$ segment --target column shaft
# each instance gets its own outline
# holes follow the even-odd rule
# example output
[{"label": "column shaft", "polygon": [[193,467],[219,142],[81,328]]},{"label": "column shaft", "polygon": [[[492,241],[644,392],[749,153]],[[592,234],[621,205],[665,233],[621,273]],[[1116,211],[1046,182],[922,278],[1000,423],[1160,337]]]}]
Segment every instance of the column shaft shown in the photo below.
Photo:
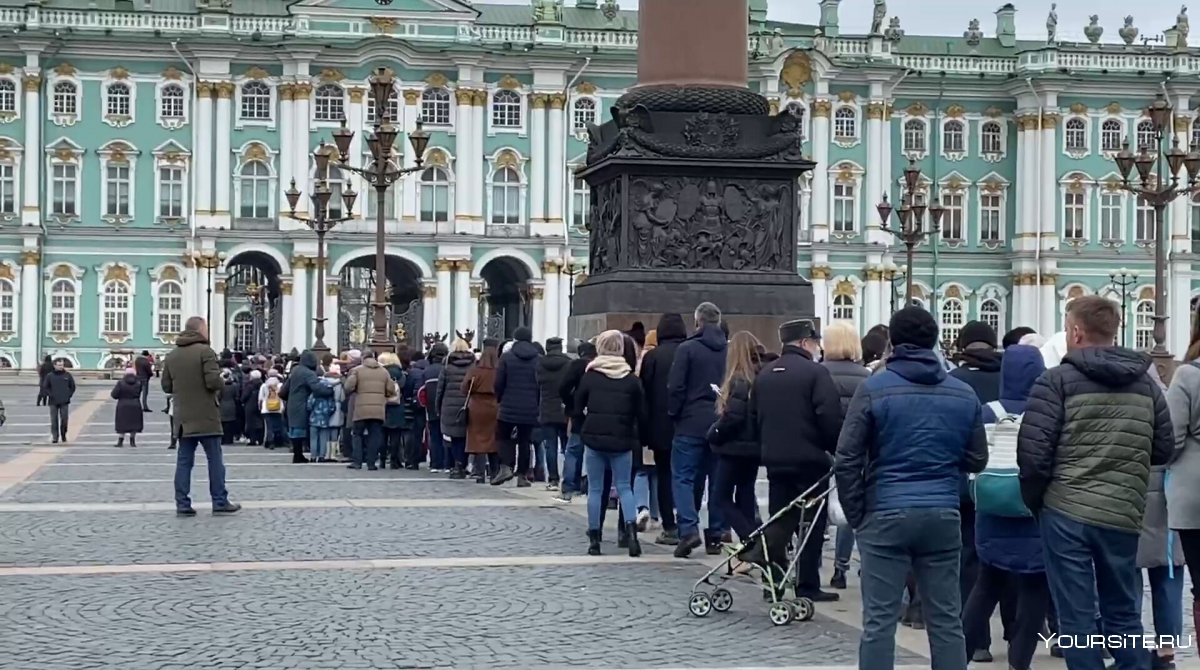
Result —
[{"label": "column shaft", "polygon": [[[218,324],[214,328],[210,323],[210,333],[212,349],[219,352],[225,348],[228,341],[228,332],[231,327],[226,316],[226,282],[222,279],[214,281],[214,288],[212,296],[212,324]],[[215,272],[214,269],[208,272]]]},{"label": "column shaft", "polygon": [[[560,286],[559,273],[559,263],[548,260],[543,266],[544,282],[545,337],[565,337],[565,333],[561,331],[561,326],[559,290]],[[654,324],[647,324],[647,328],[653,328]]]},{"label": "column shaft", "polygon": [[[463,154],[470,155],[473,149],[474,124],[473,114],[470,113],[474,95],[470,89],[460,89],[456,95],[458,116],[456,122],[457,152],[461,161]],[[471,190],[463,187],[460,181],[459,188],[455,188],[455,205],[456,221],[455,230],[463,230],[462,224],[471,219],[472,213]]]},{"label": "column shaft", "polygon": [[1039,186],[1041,210],[1040,217],[1041,244],[1043,249],[1055,248],[1058,246],[1056,225],[1058,196],[1058,186],[1056,172],[1057,149],[1056,136],[1057,116],[1047,114],[1043,116],[1043,127],[1041,133],[1040,155],[1042,163],[1041,182]]},{"label": "column shaft", "polygon": [[[310,174],[310,109],[310,100],[313,88],[309,82],[300,82],[294,86],[293,117],[293,132],[292,177],[297,181],[297,187],[306,193],[311,193]],[[308,212],[308,197],[300,197],[297,212]],[[289,186],[283,185],[284,190]]]},{"label": "column shaft", "polygon": [[[402,190],[401,203],[401,211],[403,219],[411,221],[416,221],[418,211],[417,184],[419,180],[419,175],[410,175],[399,182]],[[404,118],[403,123],[406,136],[416,129],[416,124],[419,119],[419,101],[421,92],[416,90],[407,90],[403,92],[404,102]],[[415,158],[410,145],[405,144],[403,159],[403,167],[408,168],[415,166]],[[430,328],[431,323],[425,323],[426,330]]]},{"label": "column shaft", "polygon": [[569,337],[570,333],[569,328],[569,318],[571,314],[572,288],[573,278],[564,272],[560,274],[557,280],[559,284],[558,298],[559,306],[559,333],[564,339]]},{"label": "column shaft", "polygon": [[326,320],[325,325],[326,336],[325,341],[335,354],[339,353],[344,344],[339,342],[340,332],[340,317],[337,294],[331,293],[331,289],[336,292],[337,283],[331,283],[327,277],[326,285],[317,298],[325,301],[324,311]]},{"label": "column shaft", "polygon": [[[877,216],[873,216],[872,206],[878,202],[885,191],[885,186],[882,180],[882,173],[876,169],[867,169],[865,176],[865,185],[864,202],[866,206],[865,218],[868,243],[874,238],[887,243],[892,242],[883,236],[892,237],[880,230],[881,221]],[[867,107],[867,118],[865,138],[867,145],[867,165],[872,166],[882,165],[887,159],[883,151],[883,102],[871,101]]]},{"label": "column shaft", "polygon": [[[352,165],[364,165],[363,145],[365,110],[365,89],[352,87],[349,91],[350,105],[347,112],[347,126],[355,132],[349,150],[348,162]],[[357,211],[354,213],[360,218],[365,218],[369,202],[373,203],[374,194],[360,175],[346,171],[344,172],[360,197],[356,204]],[[332,332],[327,326],[326,331],[327,337],[325,343],[329,343],[328,335]]]},{"label": "column shaft", "polygon": [[423,297],[422,308],[422,318],[423,330],[422,337],[426,334],[434,332],[436,326],[438,310],[439,309],[436,284],[427,283],[430,280],[423,280],[422,285],[422,293]]},{"label": "column shaft", "polygon": [[532,321],[531,328],[534,341],[543,342],[546,338],[546,318],[544,292],[543,287],[539,286],[532,286],[530,290],[531,292]]},{"label": "column shaft", "polygon": [[304,258],[297,257],[292,260],[293,270],[293,289],[295,312],[293,323],[293,338],[296,347],[303,350],[312,344],[312,324],[308,315],[309,298],[308,283],[308,261]]},{"label": "column shaft", "polygon": [[483,164],[484,136],[486,125],[485,115],[488,98],[486,91],[478,90],[474,92],[473,103],[469,111],[473,119],[473,128],[471,146],[471,153],[465,157],[460,154],[459,159],[460,165],[465,160],[466,168],[465,173],[468,177],[456,187],[470,189],[472,201],[472,214],[476,221],[482,222],[485,210],[484,189],[484,168]]},{"label": "column shaft", "polygon": [[444,335],[453,335],[452,324],[452,297],[452,269],[454,261],[439,259],[435,262],[436,274],[436,290],[439,303],[437,311],[437,332]]},{"label": "column shaft", "polygon": [[[216,97],[215,110],[216,120],[214,178],[215,191],[214,210],[218,215],[229,217],[230,212],[231,162],[231,122],[232,112],[231,101],[234,91],[234,85],[229,82],[219,82],[215,84]],[[224,223],[228,226],[228,219]]]},{"label": "column shaft", "polygon": [[455,263],[453,283],[453,296],[452,300],[454,317],[453,322],[453,327],[456,332],[464,333],[468,330],[474,330],[473,320],[471,316],[470,277],[473,266],[471,262],[463,260]]},{"label": "column shaft", "polygon": [[[24,147],[22,171],[23,187],[22,210],[22,225],[39,225],[42,219],[39,192],[41,184],[42,146],[41,136],[40,92],[41,78],[37,73],[28,70],[23,81],[24,91]],[[40,288],[35,291],[40,294]]]},{"label": "column shaft", "polygon": [[547,177],[546,194],[548,198],[547,219],[549,223],[559,223],[563,222],[564,184],[566,168],[564,114],[565,98],[564,94],[551,94],[549,101],[550,106],[548,128],[549,135],[547,139],[549,147],[547,163],[544,167]]},{"label": "column shaft", "polygon": [[829,167],[829,130],[831,103],[826,99],[815,100],[812,106],[812,153],[816,166],[812,173],[812,220],[810,224],[813,241],[823,242],[828,240],[830,223],[828,171]]},{"label": "column shaft", "polygon": [[209,214],[213,208],[212,190],[213,180],[213,151],[199,150],[200,147],[216,147],[213,125],[213,84],[209,82],[200,82],[197,89],[198,95],[198,107],[196,115],[197,132],[196,137],[197,146],[194,150],[194,168],[196,173],[194,198],[196,203],[196,211],[201,215]]},{"label": "column shaft", "polygon": [[531,152],[529,164],[527,168],[527,178],[530,185],[529,197],[530,201],[530,220],[534,223],[542,222],[546,219],[547,171],[547,135],[546,131],[547,119],[546,107],[548,102],[548,95],[538,93],[531,96],[530,137]]},{"label": "column shaft", "polygon": [[[278,92],[280,100],[279,137],[288,140],[279,142],[278,172],[279,176],[279,182],[277,190],[280,214],[285,213],[290,209],[285,193],[289,187],[291,180],[295,177],[293,169],[295,148],[293,143],[295,138],[294,121],[294,104],[293,100],[295,85],[288,83],[278,86]],[[297,188],[307,188],[302,179],[297,179]]]},{"label": "column shaft", "polygon": [[39,297],[43,291],[39,284],[38,267],[39,254],[35,251],[27,251],[22,254],[21,280],[20,325],[21,345],[19,367],[24,370],[36,370],[40,362],[38,359],[39,335],[37,327],[39,320]]}]

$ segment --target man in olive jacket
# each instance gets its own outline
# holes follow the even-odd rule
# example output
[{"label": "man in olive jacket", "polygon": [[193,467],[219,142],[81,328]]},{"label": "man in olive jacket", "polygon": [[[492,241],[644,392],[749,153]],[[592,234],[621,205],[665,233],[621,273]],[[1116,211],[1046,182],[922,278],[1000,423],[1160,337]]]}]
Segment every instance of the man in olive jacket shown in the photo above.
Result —
[{"label": "man in olive jacket", "polygon": [[[1038,516],[1048,577],[1059,620],[1059,635],[1072,636],[1076,643],[1060,646],[1069,667],[1104,667],[1101,646],[1088,644],[1083,636],[1098,635],[1096,612],[1102,613],[1105,634],[1140,641],[1143,631],[1139,605],[1143,595],[1136,559],[1151,466],[1167,464],[1173,450],[1173,427],[1164,394],[1148,373],[1151,357],[1113,344],[1121,323],[1119,308],[1101,296],[1087,296],[1074,299],[1067,308],[1065,332],[1068,352],[1060,365],[1042,374],[1032,389],[1018,435],[1017,455],[1021,495],[1027,507]],[[1108,648],[1118,668],[1145,667],[1149,656],[1138,642]]]},{"label": "man in olive jacket", "polygon": [[179,433],[176,470],[174,479],[176,508],[178,516],[196,516],[189,495],[196,448],[202,446],[207,457],[209,485],[214,514],[233,514],[241,508],[240,504],[229,502],[225,484],[225,471],[220,441],[223,432],[219,404],[219,395],[223,388],[217,356],[210,346],[207,322],[201,317],[195,316],[188,319],[183,330],[175,340],[176,348],[165,357],[161,374],[161,383],[164,392],[172,397],[174,409],[173,421]]}]

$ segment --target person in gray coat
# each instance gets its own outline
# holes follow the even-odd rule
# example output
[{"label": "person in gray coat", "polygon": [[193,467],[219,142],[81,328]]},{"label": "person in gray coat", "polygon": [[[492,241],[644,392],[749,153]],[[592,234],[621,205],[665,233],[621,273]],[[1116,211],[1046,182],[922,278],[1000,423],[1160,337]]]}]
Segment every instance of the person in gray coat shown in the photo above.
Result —
[{"label": "person in gray coat", "polygon": [[[1188,357],[1192,362],[1180,365],[1175,371],[1166,395],[1171,414],[1174,437],[1174,451],[1167,469],[1165,487],[1167,527],[1177,532],[1191,578],[1193,599],[1192,617],[1195,628],[1200,631],[1200,564],[1200,368],[1195,359],[1200,337],[1193,335],[1193,343],[1188,352]],[[1152,514],[1148,499],[1146,517]],[[1151,477],[1152,486],[1156,478]]]},{"label": "person in gray coat", "polygon": [[462,382],[476,362],[476,358],[467,342],[460,338],[455,341],[442,369],[437,381],[435,405],[438,409],[443,443],[438,445],[430,444],[430,450],[443,448],[446,458],[430,458],[430,471],[435,473],[442,470],[437,465],[445,464],[447,472],[456,466],[451,447],[455,441],[463,441],[464,450],[467,433],[467,413],[462,411],[467,401],[467,395],[462,389]]}]

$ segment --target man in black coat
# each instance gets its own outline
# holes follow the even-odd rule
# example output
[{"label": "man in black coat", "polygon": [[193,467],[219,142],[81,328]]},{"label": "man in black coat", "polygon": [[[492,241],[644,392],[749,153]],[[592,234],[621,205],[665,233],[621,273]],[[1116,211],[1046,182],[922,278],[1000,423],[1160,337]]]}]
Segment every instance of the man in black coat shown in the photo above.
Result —
[{"label": "man in black coat", "polygon": [[537,470],[537,477],[546,479],[548,490],[557,490],[559,485],[558,455],[561,448],[565,447],[567,440],[567,429],[564,408],[559,392],[571,360],[563,351],[563,343],[561,338],[553,337],[546,341],[546,355],[539,359],[536,374],[540,397],[539,422],[541,428],[540,445],[540,454]]},{"label": "man in black coat", "polygon": [[147,412],[151,411],[148,406],[149,380],[154,376],[153,367],[148,350],[143,350],[139,356],[134,360],[134,367],[137,379],[141,382],[141,389],[140,400],[142,411]]},{"label": "man in black coat", "polygon": [[497,368],[494,385],[496,399],[499,407],[496,434],[500,449],[501,465],[490,483],[496,487],[517,476],[517,487],[530,487],[528,477],[531,467],[531,454],[533,433],[538,424],[540,403],[540,391],[537,379],[537,366],[541,353],[540,348],[532,342],[532,331],[526,327],[520,327],[514,333],[515,341],[510,350],[502,355]]},{"label": "man in black coat", "polygon": [[568,421],[569,434],[564,453],[561,493],[555,498],[560,502],[569,503],[574,495],[585,492],[581,482],[584,451],[581,433],[584,418],[582,408],[575,407],[574,401],[575,393],[586,371],[587,366],[597,355],[595,346],[589,342],[579,342],[577,349],[578,357],[570,362],[564,374],[558,393],[564,408],[564,414]]},{"label": "man in black coat", "polygon": [[[783,347],[780,358],[763,368],[756,380],[751,395],[751,415],[756,425],[761,447],[762,464],[767,468],[769,487],[769,511],[773,516],[830,473],[843,420],[840,397],[829,370],[815,360],[820,354],[820,335],[811,320],[796,320],[781,325],[779,331]],[[819,601],[838,600],[837,594],[821,591],[819,570],[826,516],[823,510],[815,520],[797,567],[796,595]],[[772,563],[776,566],[786,565],[786,548],[782,542],[770,546]]]},{"label": "man in black coat", "polygon": [[75,380],[65,366],[64,360],[60,358],[53,362],[53,369],[43,379],[41,383],[41,393],[46,396],[50,412],[50,423],[52,442],[67,441],[69,405],[76,390]]},{"label": "man in black coat", "polygon": [[639,374],[642,382],[648,410],[649,434],[649,447],[653,450],[657,480],[658,499],[663,530],[654,542],[664,545],[678,545],[679,537],[675,519],[671,457],[674,434],[674,423],[669,414],[669,393],[668,378],[679,347],[687,337],[687,330],[682,315],[675,313],[661,315],[655,333],[658,344],[643,357]]}]

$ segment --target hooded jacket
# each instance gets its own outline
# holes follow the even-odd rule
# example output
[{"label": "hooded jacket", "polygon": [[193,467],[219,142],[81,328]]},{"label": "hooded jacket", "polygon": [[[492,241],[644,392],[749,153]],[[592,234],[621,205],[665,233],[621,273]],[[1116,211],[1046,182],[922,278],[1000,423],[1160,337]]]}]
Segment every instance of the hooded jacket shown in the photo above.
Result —
[{"label": "hooded jacket", "polygon": [[140,400],[140,395],[143,382],[136,374],[125,374],[115,385],[109,395],[117,401],[114,416],[114,424],[115,432],[119,434],[130,433],[141,433],[144,427],[144,415]]},{"label": "hooded jacket", "polygon": [[321,382],[317,370],[319,362],[315,353],[306,349],[299,357],[298,364],[293,366],[280,390],[280,395],[285,401],[285,410],[289,429],[308,429],[308,398],[312,395],[319,397],[326,397],[332,395],[332,390]]},{"label": "hooded jacket", "polygon": [[668,414],[674,422],[674,435],[703,440],[716,418],[715,410],[716,390],[723,381],[727,338],[718,324],[706,324],[678,347],[668,378]]},{"label": "hooded jacket", "polygon": [[467,392],[463,390],[463,381],[477,361],[472,352],[452,352],[448,356],[437,385],[437,397],[435,401],[439,409],[441,433],[444,437],[457,438],[465,438],[467,434],[467,414],[461,411],[467,401]]},{"label": "hooded jacket", "polygon": [[674,433],[674,422],[669,414],[669,375],[679,347],[687,339],[687,329],[680,314],[671,313],[662,315],[655,331],[657,345],[642,358],[639,372],[646,400],[649,426],[647,440],[651,449],[662,452],[671,450]]},{"label": "hooded jacket", "polygon": [[176,338],[175,347],[165,358],[161,375],[161,384],[164,392],[172,396],[173,418],[181,437],[217,436],[223,434],[217,395],[223,387],[217,356],[206,337],[195,331],[184,330]]},{"label": "hooded jacket", "polygon": [[541,353],[538,347],[530,341],[518,340],[512,346],[510,350],[501,356],[497,369],[494,387],[499,407],[498,420],[508,423],[522,425],[537,425],[539,420],[540,394],[537,378],[537,364]]},{"label": "hooded jacket", "polygon": [[562,425],[567,423],[563,404],[558,392],[565,377],[571,360],[562,350],[561,343],[548,347],[548,353],[541,357],[537,364],[536,376],[540,397],[539,422],[543,425]]},{"label": "hooded jacket", "polygon": [[981,472],[987,463],[988,447],[979,401],[973,390],[964,382],[949,376],[933,350],[905,344],[896,347],[883,372],[871,376],[862,384],[853,399],[837,444],[835,470],[840,501],[849,523],[857,530],[871,512],[912,508],[960,509],[960,481],[962,473]]},{"label": "hooded jacket", "polygon": [[959,366],[950,372],[950,376],[964,381],[975,391],[981,405],[1000,399],[1001,371],[1003,352],[990,348],[969,348],[963,350],[956,359]]},{"label": "hooded jacket", "polygon": [[440,408],[437,404],[436,400],[438,396],[438,383],[444,367],[445,360],[448,355],[448,351],[445,345],[440,343],[434,345],[430,350],[424,370],[421,383],[426,393],[426,408],[427,420],[431,422],[440,422]]},{"label": "hooded jacket", "polygon": [[1167,464],[1174,447],[1173,429],[1167,402],[1157,383],[1147,374],[1152,361],[1148,355],[1118,346],[1081,348],[1068,353],[1060,365],[1044,373],[1033,387],[1018,436],[1018,461],[1023,501],[1036,516],[1046,507],[1080,523],[1134,533],[1141,531],[1151,466]]},{"label": "hooded jacket", "polygon": [[642,386],[622,356],[598,356],[588,367],[576,392],[574,406],[581,408],[584,416],[581,433],[584,444],[590,449],[609,453],[632,452],[641,446],[645,423],[645,406]]}]

